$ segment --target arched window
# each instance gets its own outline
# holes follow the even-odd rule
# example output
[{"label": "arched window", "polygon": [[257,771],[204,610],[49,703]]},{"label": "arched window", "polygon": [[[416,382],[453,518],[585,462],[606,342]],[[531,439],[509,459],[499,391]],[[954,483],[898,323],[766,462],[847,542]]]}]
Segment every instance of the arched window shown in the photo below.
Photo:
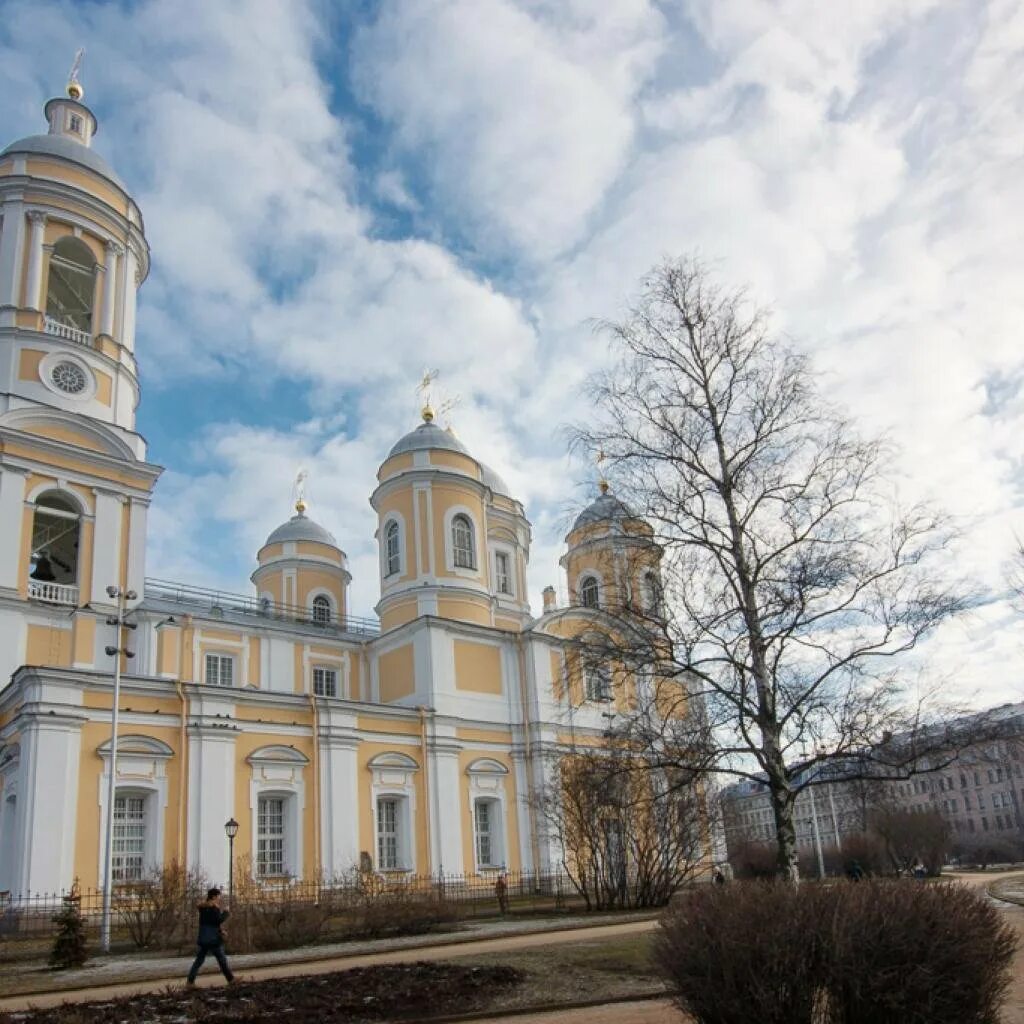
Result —
[{"label": "arched window", "polygon": [[586,701],[605,702],[612,700],[611,675],[606,665],[595,662],[584,663],[584,677]]},{"label": "arched window", "polygon": [[50,260],[46,308],[46,316],[59,323],[91,335],[92,327],[96,264],[90,249],[79,239],[67,236],[58,241],[54,247]]},{"label": "arched window", "polygon": [[474,569],[476,566],[473,525],[467,516],[463,514],[458,514],[452,518],[452,539],[454,566],[460,568]]},{"label": "arched window", "polygon": [[652,615],[660,614],[662,607],[662,596],[660,580],[654,571],[646,571],[642,579],[642,591],[643,611]]},{"label": "arched window", "polygon": [[35,500],[29,581],[29,597],[53,603],[75,605],[77,601],[78,558],[81,514],[73,500],[59,491],[47,491]]},{"label": "arched window", "polygon": [[385,535],[386,577],[398,574],[401,568],[400,549],[400,528],[398,522],[392,520],[387,524]]},{"label": "arched window", "polygon": [[330,599],[324,595],[317,595],[313,600],[312,604],[313,618],[314,622],[318,624],[330,624],[332,617],[332,607]]},{"label": "arched window", "polygon": [[582,578],[579,585],[579,594],[580,602],[584,607],[596,608],[600,608],[600,592],[598,578],[592,575],[587,575]]}]

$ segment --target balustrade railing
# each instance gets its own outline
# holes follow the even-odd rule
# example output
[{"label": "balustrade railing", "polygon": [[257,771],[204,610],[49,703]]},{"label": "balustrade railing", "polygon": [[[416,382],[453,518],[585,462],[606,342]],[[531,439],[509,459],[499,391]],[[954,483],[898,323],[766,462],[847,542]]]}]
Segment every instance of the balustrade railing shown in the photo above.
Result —
[{"label": "balustrade railing", "polygon": [[81,345],[91,347],[94,342],[91,333],[79,329],[46,315],[45,320],[45,329],[46,333],[68,340]]},{"label": "balustrade railing", "polygon": [[54,582],[34,580],[30,579],[28,593],[30,599],[52,604],[71,606],[78,606],[78,587],[74,585],[59,584]]}]

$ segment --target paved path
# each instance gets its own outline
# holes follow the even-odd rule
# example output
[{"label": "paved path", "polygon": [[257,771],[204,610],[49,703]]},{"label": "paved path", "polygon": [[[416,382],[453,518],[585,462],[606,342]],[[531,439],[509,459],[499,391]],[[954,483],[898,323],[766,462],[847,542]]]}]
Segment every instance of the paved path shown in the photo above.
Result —
[{"label": "paved path", "polygon": [[[338,957],[314,961],[271,965],[242,971],[238,976],[244,980],[263,980],[285,977],[307,976],[379,964],[446,960],[572,942],[588,941],[647,932],[657,927],[656,920],[644,920],[582,929],[577,928],[510,936],[460,943],[398,950],[374,954]],[[163,991],[169,983],[183,983],[183,977],[178,976],[137,982],[0,998],[0,1011],[20,1011],[32,1006],[42,1008],[58,1005],[64,1002],[86,1002],[111,999],[123,996]],[[217,972],[201,975],[197,985],[205,988],[224,983]]]}]

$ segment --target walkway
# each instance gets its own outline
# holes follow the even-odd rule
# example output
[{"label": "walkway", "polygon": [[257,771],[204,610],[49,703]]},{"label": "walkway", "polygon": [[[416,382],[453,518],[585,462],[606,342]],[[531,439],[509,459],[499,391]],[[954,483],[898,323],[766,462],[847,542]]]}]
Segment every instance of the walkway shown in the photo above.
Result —
[{"label": "walkway", "polygon": [[[252,981],[321,974],[363,966],[420,961],[436,961],[526,949],[535,947],[637,934],[657,928],[657,921],[650,919],[617,924],[546,931],[422,947],[407,948],[363,955],[350,955],[310,961],[276,964],[241,970],[240,978]],[[44,1008],[67,1002],[87,1002],[160,991],[170,984],[183,982],[184,969],[176,975],[141,981],[0,998],[0,1011],[21,1011],[30,1006]],[[203,987],[224,984],[218,973],[201,975],[198,984]]]}]

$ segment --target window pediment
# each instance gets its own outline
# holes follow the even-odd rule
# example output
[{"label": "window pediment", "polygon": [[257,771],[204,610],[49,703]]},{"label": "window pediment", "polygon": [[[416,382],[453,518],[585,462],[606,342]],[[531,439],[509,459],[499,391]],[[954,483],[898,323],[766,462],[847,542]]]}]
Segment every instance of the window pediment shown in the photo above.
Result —
[{"label": "window pediment", "polygon": [[270,764],[305,765],[309,764],[309,759],[294,747],[283,745],[269,745],[255,749],[246,759],[247,763],[253,766]]},{"label": "window pediment", "polygon": [[[171,747],[162,741],[155,738],[137,734],[118,736],[117,752],[119,758],[127,755],[144,756],[148,758],[159,758],[164,759],[172,757],[174,753]],[[97,749],[97,753],[102,757],[109,757],[111,750],[111,743],[108,738]]]},{"label": "window pediment", "polygon": [[470,775],[507,775],[509,770],[506,766],[495,760],[490,758],[480,758],[470,763],[466,769],[466,773]]}]

